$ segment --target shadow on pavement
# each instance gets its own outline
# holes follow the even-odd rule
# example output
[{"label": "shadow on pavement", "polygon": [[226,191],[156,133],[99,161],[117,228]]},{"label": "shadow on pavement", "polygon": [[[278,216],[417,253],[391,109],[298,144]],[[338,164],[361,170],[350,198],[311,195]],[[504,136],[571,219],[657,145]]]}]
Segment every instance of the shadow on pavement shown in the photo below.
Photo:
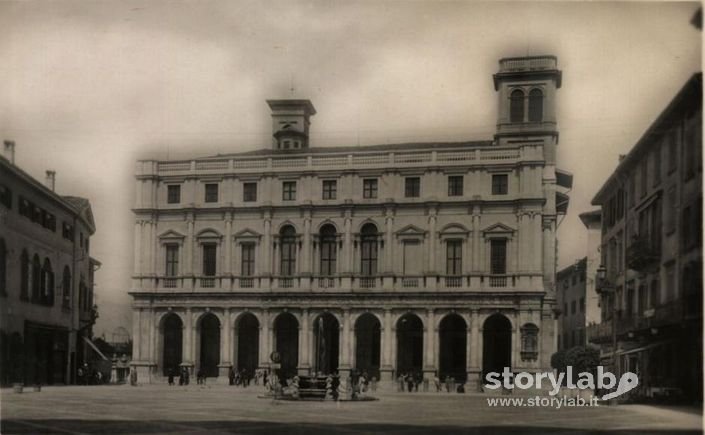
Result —
[{"label": "shadow on pavement", "polygon": [[632,434],[701,434],[703,431],[691,430],[606,430],[580,429],[565,427],[524,426],[520,425],[504,426],[482,426],[470,427],[435,425],[367,424],[284,423],[261,421],[178,421],[156,420],[141,421],[129,420],[88,420],[54,419],[28,419],[24,420],[4,420],[0,422],[0,434],[51,434],[55,433],[122,434],[147,434],[170,433],[174,434],[185,433],[191,434],[246,433],[276,434],[285,433],[301,434],[362,433],[387,433],[423,434],[427,433],[499,434],[617,434],[621,435]]}]

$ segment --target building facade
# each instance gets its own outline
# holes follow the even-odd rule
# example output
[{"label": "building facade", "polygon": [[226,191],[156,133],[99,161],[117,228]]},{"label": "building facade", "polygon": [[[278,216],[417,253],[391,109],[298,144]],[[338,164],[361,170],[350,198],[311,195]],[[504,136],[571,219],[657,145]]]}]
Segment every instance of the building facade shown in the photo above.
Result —
[{"label": "building facade", "polygon": [[85,361],[87,349],[83,337],[90,337],[95,315],[93,304],[93,274],[99,263],[90,257],[90,237],[96,232],[89,202],[83,198],[62,196],[54,192],[55,173],[47,171],[46,185],[39,182],[14,164],[14,142],[5,141],[6,156],[0,157],[0,302],[2,309],[0,320],[0,347],[2,384],[16,383],[35,384],[67,384],[76,382],[76,368]]},{"label": "building facade", "polygon": [[593,199],[593,204],[602,207],[602,263],[606,269],[606,278],[599,285],[603,323],[589,327],[589,341],[601,345],[604,361],[616,360],[615,370],[637,372],[641,381],[634,394],[643,396],[682,395],[691,399],[702,400],[702,123],[702,74],[696,74],[686,84],[627,155],[621,158],[618,166]]},{"label": "building facade", "polygon": [[356,368],[387,382],[403,373],[421,373],[477,382],[481,373],[504,368],[535,371],[547,368],[555,348],[555,234],[557,213],[565,213],[566,197],[557,186],[555,160],[558,138],[554,99],[562,79],[554,56],[502,59],[493,80],[500,102],[495,140],[455,143],[422,143],[353,147],[309,147],[309,130],[315,109],[309,100],[271,100],[273,139],[271,147],[256,151],[184,161],[138,161],[136,179],[135,271],[133,279],[133,363],[140,381],[152,381],[181,366],[200,371],[224,379],[230,368],[250,370],[269,367],[271,352],[280,353],[283,374],[341,372]]},{"label": "building facade", "polygon": [[576,346],[584,346],[588,344],[586,330],[587,326],[601,323],[601,312],[599,300],[599,295],[596,290],[595,276],[598,268],[601,263],[600,247],[601,239],[601,214],[599,210],[589,212],[581,213],[579,217],[588,231],[587,235],[586,256],[567,267],[557,273],[557,297],[558,307],[561,311],[559,324],[558,341],[558,350],[566,350]]},{"label": "building facade", "polygon": [[586,316],[587,258],[583,258],[572,265],[565,268],[557,273],[557,296],[558,306],[561,311],[558,335],[558,349],[569,349],[575,346],[583,346],[587,344],[586,337]]}]

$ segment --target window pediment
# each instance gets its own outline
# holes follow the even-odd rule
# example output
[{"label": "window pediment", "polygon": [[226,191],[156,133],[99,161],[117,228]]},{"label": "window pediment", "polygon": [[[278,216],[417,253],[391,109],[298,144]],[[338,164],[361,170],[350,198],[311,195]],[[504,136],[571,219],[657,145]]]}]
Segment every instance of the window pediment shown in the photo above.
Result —
[{"label": "window pediment", "polygon": [[240,243],[253,242],[259,242],[262,236],[263,235],[251,229],[247,228],[233,235],[233,240]]},{"label": "window pediment", "polygon": [[186,236],[174,230],[168,230],[157,236],[161,244],[173,243],[177,243],[182,244]]},{"label": "window pediment", "polygon": [[199,231],[196,236],[200,243],[209,242],[220,242],[223,236],[219,232],[214,229],[209,228]]},{"label": "window pediment", "polygon": [[439,231],[439,237],[441,240],[456,239],[467,239],[471,231],[467,229],[467,228],[460,224],[453,223],[445,226]]},{"label": "window pediment", "polygon": [[500,223],[496,223],[489,226],[482,230],[482,233],[485,238],[494,238],[503,237],[508,238],[512,237],[516,230],[504,224]]},{"label": "window pediment", "polygon": [[399,230],[395,233],[398,239],[404,240],[415,239],[422,239],[426,237],[427,231],[421,229],[413,225],[409,225]]}]

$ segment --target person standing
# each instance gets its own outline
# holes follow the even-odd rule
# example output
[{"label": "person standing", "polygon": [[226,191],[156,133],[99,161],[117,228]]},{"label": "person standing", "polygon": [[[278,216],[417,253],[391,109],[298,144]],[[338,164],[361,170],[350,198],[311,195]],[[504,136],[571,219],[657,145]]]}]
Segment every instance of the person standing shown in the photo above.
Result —
[{"label": "person standing", "polygon": [[174,372],[173,368],[169,367],[167,372],[168,374],[168,384],[169,386],[173,386],[174,384]]}]

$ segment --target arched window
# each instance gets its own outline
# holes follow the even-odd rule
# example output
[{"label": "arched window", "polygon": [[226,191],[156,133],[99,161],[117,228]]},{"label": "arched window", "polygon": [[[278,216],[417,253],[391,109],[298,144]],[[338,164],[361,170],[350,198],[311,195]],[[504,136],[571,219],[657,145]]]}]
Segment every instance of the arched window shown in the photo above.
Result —
[{"label": "arched window", "polygon": [[63,271],[62,284],[62,306],[65,308],[71,308],[71,273],[69,267],[65,266]]},{"label": "arched window", "polygon": [[280,272],[282,276],[294,276],[296,269],[296,234],[295,229],[291,226],[284,226],[280,232],[280,245],[281,249],[280,260]]},{"label": "arched window", "polygon": [[39,303],[41,298],[41,294],[43,283],[40,260],[38,255],[35,254],[32,261],[32,292],[31,301],[34,303]]},{"label": "arched window", "polygon": [[337,253],[336,238],[336,229],[331,225],[326,225],[320,229],[320,274],[324,276],[333,276],[336,272]]},{"label": "arched window", "polygon": [[543,118],[543,94],[541,90],[537,89],[532,89],[529,94],[529,122],[541,122]]},{"label": "arched window", "polygon": [[7,255],[5,243],[4,239],[0,238],[0,295],[6,295],[6,281],[7,259]]},{"label": "arched window", "polygon": [[517,89],[512,92],[510,96],[510,122],[524,122],[524,92]]},{"label": "arched window", "polygon": [[42,269],[42,290],[40,298],[41,302],[46,305],[53,305],[54,301],[54,276],[50,261],[48,258],[45,258],[44,263]]},{"label": "arched window", "polygon": [[23,250],[21,256],[20,262],[21,268],[21,275],[20,298],[22,300],[29,300],[29,286],[30,276],[30,266],[28,254],[26,250]]},{"label": "arched window", "polygon": [[376,227],[373,223],[368,223],[363,226],[360,233],[361,239],[361,274],[365,276],[374,276],[377,272],[378,248],[378,244],[377,240],[378,236],[378,232]]}]

